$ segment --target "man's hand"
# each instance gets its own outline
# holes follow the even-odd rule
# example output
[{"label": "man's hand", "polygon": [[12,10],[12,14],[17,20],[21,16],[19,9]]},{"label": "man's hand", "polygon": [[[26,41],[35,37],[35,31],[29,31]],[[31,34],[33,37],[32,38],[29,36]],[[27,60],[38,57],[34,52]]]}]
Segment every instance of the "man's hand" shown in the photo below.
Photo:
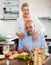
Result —
[{"label": "man's hand", "polygon": [[37,39],[38,41],[38,32],[35,32],[32,37],[32,41],[35,42]]},{"label": "man's hand", "polygon": [[23,48],[23,51],[27,52],[28,50],[28,49],[25,45]]}]

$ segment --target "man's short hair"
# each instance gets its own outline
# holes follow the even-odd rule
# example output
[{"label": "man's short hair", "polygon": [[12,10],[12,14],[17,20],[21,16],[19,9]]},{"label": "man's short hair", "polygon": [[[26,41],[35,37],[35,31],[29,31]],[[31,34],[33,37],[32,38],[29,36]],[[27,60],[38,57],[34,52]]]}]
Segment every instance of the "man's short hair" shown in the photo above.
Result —
[{"label": "man's short hair", "polygon": [[31,23],[31,25],[33,28],[34,30],[35,25],[34,25],[32,20],[26,20],[25,25],[28,23]]},{"label": "man's short hair", "polygon": [[21,9],[24,9],[22,8],[28,6],[29,8],[29,4],[27,3],[23,3]]}]

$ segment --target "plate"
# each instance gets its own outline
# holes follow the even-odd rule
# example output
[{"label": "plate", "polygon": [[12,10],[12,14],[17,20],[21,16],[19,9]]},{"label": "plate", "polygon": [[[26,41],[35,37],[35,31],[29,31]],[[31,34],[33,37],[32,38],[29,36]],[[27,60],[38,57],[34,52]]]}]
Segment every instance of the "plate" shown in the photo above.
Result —
[{"label": "plate", "polygon": [[4,59],[5,57],[5,55],[0,55],[0,59]]}]

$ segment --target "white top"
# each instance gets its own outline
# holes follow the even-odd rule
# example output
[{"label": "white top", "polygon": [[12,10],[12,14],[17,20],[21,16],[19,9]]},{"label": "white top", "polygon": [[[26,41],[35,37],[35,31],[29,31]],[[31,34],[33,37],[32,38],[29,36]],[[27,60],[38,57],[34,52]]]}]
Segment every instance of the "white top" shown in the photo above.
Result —
[{"label": "white top", "polygon": [[[22,16],[21,18],[19,18],[17,19],[16,28],[17,31],[15,32],[24,33],[25,31],[25,26],[24,25],[25,23]],[[35,25],[35,31],[39,32],[37,31],[41,30],[42,34],[45,30],[45,29],[43,25],[38,19],[39,18],[35,17],[30,19],[32,20],[34,25]]]}]

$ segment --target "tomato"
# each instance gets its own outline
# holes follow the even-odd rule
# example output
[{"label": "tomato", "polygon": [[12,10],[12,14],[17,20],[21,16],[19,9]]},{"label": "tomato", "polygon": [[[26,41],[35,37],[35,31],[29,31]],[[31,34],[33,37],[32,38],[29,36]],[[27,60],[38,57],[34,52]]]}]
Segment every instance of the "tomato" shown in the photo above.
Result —
[{"label": "tomato", "polygon": [[19,50],[17,51],[18,53],[19,54],[23,52],[22,50]]}]

